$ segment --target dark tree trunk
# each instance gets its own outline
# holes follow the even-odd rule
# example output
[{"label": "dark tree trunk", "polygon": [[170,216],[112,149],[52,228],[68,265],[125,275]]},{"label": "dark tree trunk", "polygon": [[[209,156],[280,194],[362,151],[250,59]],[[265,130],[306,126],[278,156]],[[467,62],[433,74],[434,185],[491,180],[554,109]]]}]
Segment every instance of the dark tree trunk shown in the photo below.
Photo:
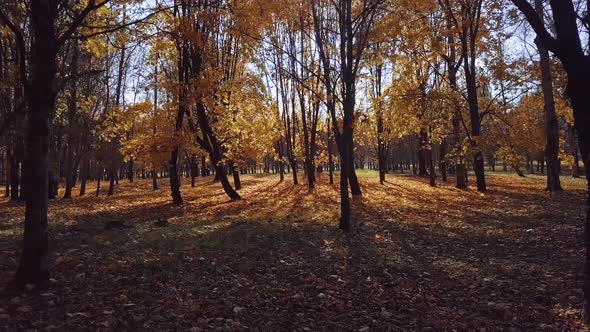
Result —
[{"label": "dark tree trunk", "polygon": [[79,52],[77,39],[71,41],[73,50],[71,64],[72,69],[71,74],[69,92],[70,92],[68,108],[68,125],[67,148],[65,167],[65,189],[63,199],[72,199],[72,189],[74,185],[74,161],[75,137],[77,134],[76,122],[77,100],[78,62]]},{"label": "dark tree trunk", "polygon": [[107,194],[108,196],[112,196],[114,194],[114,190],[116,173],[116,168],[113,161],[112,163],[111,161],[111,166],[109,170],[109,186]]},{"label": "dark tree trunk", "polygon": [[190,159],[190,163],[189,168],[190,168],[191,186],[193,189],[196,185],[196,177],[198,176],[199,172],[196,156],[193,155]]},{"label": "dark tree trunk", "polygon": [[151,172],[152,182],[152,189],[154,190],[158,190],[157,174],[156,170],[152,170]]},{"label": "dark tree trunk", "polygon": [[196,113],[203,138],[198,138],[198,142],[201,147],[208,152],[212,163],[214,165],[216,172],[215,176],[218,177],[225,192],[231,200],[240,200],[241,198],[239,194],[234,190],[230,184],[225,171],[223,161],[223,152],[221,144],[217,139],[209,122],[209,119],[205,111],[205,106],[201,103],[197,104]]},{"label": "dark tree trunk", "polygon": [[237,166],[236,166],[234,162],[231,162],[230,166],[231,166],[234,183],[235,190],[237,191],[241,189],[242,188],[241,183],[239,170]]},{"label": "dark tree trunk", "polygon": [[433,154],[432,149],[428,149],[427,151],[426,149],[427,158],[429,166],[429,180],[430,186],[435,187],[436,185],[436,179],[435,164],[433,158]]},{"label": "dark tree trunk", "polygon": [[419,137],[418,150],[417,154],[418,166],[418,176],[424,176],[428,175],[427,166],[427,156],[428,150],[427,152],[428,139],[426,130],[422,129],[420,130]]},{"label": "dark tree trunk", "polygon": [[[483,193],[486,189],[484,161],[483,155],[477,141],[481,134],[481,123],[479,111],[476,69],[476,45],[475,41],[477,37],[477,30],[470,29],[467,27],[463,27],[463,34],[461,40],[461,44],[463,52],[463,65],[465,80],[467,91],[467,98],[469,106],[469,111],[471,127],[471,146],[476,151],[473,160],[473,167],[476,177],[477,190]],[[481,2],[479,2],[479,9],[473,13],[469,13],[471,19],[475,19],[471,14],[476,14],[481,11]]]},{"label": "dark tree trunk", "polygon": [[19,200],[19,164],[14,152],[9,154],[9,171],[10,177],[9,175],[10,187],[10,197],[13,202]]},{"label": "dark tree trunk", "polygon": [[298,169],[297,162],[294,157],[290,157],[290,163],[292,171],[293,181],[294,185],[298,185]]},{"label": "dark tree trunk", "polygon": [[90,162],[86,156],[85,155],[82,159],[80,169],[80,187],[79,196],[84,196],[86,192],[88,173],[89,175]]},{"label": "dark tree trunk", "polygon": [[23,248],[15,280],[15,285],[21,287],[27,284],[46,285],[49,279],[48,257],[49,253],[48,236],[48,183],[50,122],[55,106],[54,84],[56,68],[55,60],[58,47],[54,28],[55,20],[54,14],[48,2],[37,0],[32,0],[31,5],[31,31],[32,35],[31,54],[31,80],[27,98],[29,108],[24,167],[26,192],[25,221],[23,239]]},{"label": "dark tree trunk", "polygon": [[201,158],[201,177],[204,177],[208,175],[207,172],[207,167],[208,167],[206,162],[206,158],[207,157],[203,156]]},{"label": "dark tree trunk", "polygon": [[350,141],[343,138],[351,131],[344,129],[342,137],[342,141],[339,145],[341,160],[340,179],[340,183],[341,213],[339,227],[345,231],[349,231],[351,226],[350,223],[350,216],[351,212],[349,192],[348,191],[348,187],[350,167],[352,163],[350,162],[351,158],[349,154],[350,150],[347,145]]},{"label": "dark tree trunk", "polygon": [[102,177],[102,173],[103,171],[99,163],[98,167],[97,182],[96,190],[95,195],[97,197],[98,197],[100,193],[100,188]]},{"label": "dark tree trunk", "polygon": [[328,158],[329,178],[329,183],[330,185],[334,184],[334,164],[332,150],[333,140],[332,136],[333,128],[331,128],[330,122],[329,120],[328,127],[328,138],[327,142]]},{"label": "dark tree trunk", "polygon": [[9,148],[7,145],[6,149],[7,153],[6,155],[5,168],[5,197],[10,197],[10,171],[11,167],[9,159]]},{"label": "dark tree trunk", "polygon": [[441,173],[441,177],[444,182],[448,181],[447,172],[446,151],[446,139],[443,139],[440,145],[439,167]]},{"label": "dark tree trunk", "polygon": [[130,183],[133,183],[134,179],[134,174],[135,170],[134,169],[134,158],[132,157],[130,157],[130,159],[128,163],[127,176]]},{"label": "dark tree trunk", "polygon": [[225,172],[224,166],[220,163],[216,163],[215,170],[216,168],[216,175],[220,173],[220,181],[225,192],[232,200],[238,200],[241,198],[237,192],[233,189],[229,181]]},{"label": "dark tree trunk", "polygon": [[180,190],[180,176],[178,170],[178,164],[177,159],[178,161],[179,148],[175,147],[171,153],[171,157],[169,163],[169,176],[171,192],[172,197],[174,205],[182,205],[183,201]]},{"label": "dark tree trunk", "polygon": [[513,168],[519,177],[525,177],[524,173],[522,172],[518,166],[514,165],[513,164]]},{"label": "dark tree trunk", "polygon": [[362,192],[360,186],[356,173],[354,159],[354,143],[352,133],[347,139],[350,141],[347,143],[349,151],[349,179],[350,189],[353,196],[361,196]]}]

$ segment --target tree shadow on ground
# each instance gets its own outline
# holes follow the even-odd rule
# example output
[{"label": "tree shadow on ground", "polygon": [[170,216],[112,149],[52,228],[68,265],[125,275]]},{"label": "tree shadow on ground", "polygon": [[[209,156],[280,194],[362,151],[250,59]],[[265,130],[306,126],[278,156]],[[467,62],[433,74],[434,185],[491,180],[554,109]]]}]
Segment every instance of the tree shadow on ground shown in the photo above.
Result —
[{"label": "tree shadow on ground", "polygon": [[[575,329],[582,296],[578,293],[582,259],[579,216],[575,215],[555,226],[537,217],[542,215],[559,220],[567,211],[557,209],[568,201],[580,199],[579,192],[552,199],[536,198],[493,184],[499,190],[482,196],[475,192],[458,192],[451,188],[429,189],[425,183],[407,178],[389,180],[393,183],[381,187],[376,180],[363,187],[363,199],[353,201],[354,229],[349,235],[337,230],[338,210],[337,188],[322,183],[311,193],[304,184],[297,186],[272,176],[263,182],[244,188],[242,201],[232,202],[222,197],[211,201],[199,199],[210,187],[184,191],[187,203],[184,207],[175,207],[162,198],[145,200],[139,193],[126,205],[111,211],[81,209],[84,213],[71,211],[72,221],[52,223],[51,230],[56,239],[51,296],[25,295],[33,307],[32,312],[16,314],[18,306],[11,304],[4,309],[16,318],[10,328],[30,327],[33,321],[42,321],[41,326],[53,325],[58,329],[104,329],[185,330],[195,327],[204,329],[289,331],[293,330],[356,331],[363,327],[379,330],[506,330],[510,328],[526,330],[547,330]],[[124,219],[131,228],[105,229],[105,222],[115,218]],[[519,208],[528,203],[540,211],[529,220]],[[171,225],[157,228],[153,222],[159,218],[169,218]],[[13,272],[16,263],[6,262],[2,266]]]}]

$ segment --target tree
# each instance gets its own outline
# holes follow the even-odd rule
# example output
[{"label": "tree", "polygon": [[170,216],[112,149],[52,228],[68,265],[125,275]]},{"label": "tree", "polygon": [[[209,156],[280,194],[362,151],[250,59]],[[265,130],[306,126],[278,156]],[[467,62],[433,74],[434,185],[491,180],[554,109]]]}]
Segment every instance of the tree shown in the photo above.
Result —
[{"label": "tree", "polygon": [[[543,19],[529,2],[525,0],[511,0],[524,15],[526,19],[537,35],[538,43],[553,53],[561,62],[568,78],[566,93],[570,100],[574,114],[574,125],[578,135],[579,146],[585,166],[587,183],[590,191],[590,94],[586,91],[590,81],[590,58],[583,47],[578,26],[578,17],[585,17],[577,12],[572,0],[549,0],[554,27],[554,34],[550,33]],[[586,215],[585,230],[585,238],[586,254],[584,278],[584,297],[586,318],[590,317],[590,213]],[[590,197],[589,195],[587,205],[590,210]],[[588,28],[587,21],[583,21],[584,26]]]},{"label": "tree", "polygon": [[[29,14],[31,22],[30,26],[31,46],[27,52],[23,30],[16,26],[5,12],[0,8],[0,19],[14,34],[21,54],[30,60],[30,66],[24,59],[20,64],[20,75],[25,87],[25,96],[27,100],[28,114],[24,170],[26,187],[25,228],[23,238],[23,250],[14,282],[15,286],[21,287],[29,283],[39,285],[47,283],[49,278],[47,217],[48,199],[48,162],[50,126],[50,118],[55,110],[55,85],[56,57],[61,47],[76,31],[91,12],[105,5],[107,0],[99,2],[91,0],[79,10],[69,7],[70,3],[61,4],[45,0],[32,0]],[[67,9],[72,14],[70,22],[61,29],[57,27],[57,18]]]},{"label": "tree", "polygon": [[[373,28],[375,16],[381,4],[379,0],[358,3],[351,0],[341,0],[329,3],[314,0],[311,7],[313,20],[316,45],[318,49],[322,72],[322,78],[326,95],[326,105],[332,121],[335,140],[337,144],[341,162],[340,179],[340,191],[341,205],[340,228],[346,231],[350,229],[350,210],[349,187],[353,195],[361,195],[361,190],[356,175],[354,161],[354,131],[356,96],[356,85],[362,57],[368,45],[370,33]],[[340,105],[342,110],[342,117],[339,122],[337,115],[337,101]],[[334,67],[331,61],[337,61],[340,66],[338,72],[334,73]],[[337,50],[329,49],[334,42]]]}]

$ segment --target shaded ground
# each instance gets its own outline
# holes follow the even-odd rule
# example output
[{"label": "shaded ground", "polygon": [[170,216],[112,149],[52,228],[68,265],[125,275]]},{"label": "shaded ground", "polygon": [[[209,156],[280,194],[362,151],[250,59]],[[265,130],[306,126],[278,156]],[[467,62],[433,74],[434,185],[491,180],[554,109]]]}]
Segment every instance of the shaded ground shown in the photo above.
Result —
[{"label": "shaded ground", "polygon": [[[314,192],[309,192],[305,185],[293,186],[289,177],[281,184],[276,176],[244,176],[240,202],[231,202],[211,179],[200,179],[196,188],[182,187],[186,205],[172,207],[167,189],[152,192],[150,181],[121,182],[114,197],[89,195],[69,201],[59,200],[51,202],[50,217],[53,252],[52,282],[49,290],[31,290],[18,296],[0,297],[0,328],[10,331],[28,329],[83,330],[300,331],[582,331],[588,328],[580,324],[584,202],[583,181],[564,179],[566,192],[551,196],[543,191],[544,178],[532,176],[525,179],[499,174],[489,175],[489,192],[483,195],[472,190],[458,191],[450,184],[430,189],[426,179],[391,175],[383,187],[373,173],[362,173],[363,198],[354,202],[354,231],[347,236],[337,229],[338,209],[337,185],[329,186],[325,175]],[[5,284],[16,269],[24,209],[22,204],[0,199],[0,283]],[[112,221],[124,221],[129,228],[104,229]],[[160,218],[167,218],[171,225],[158,228],[154,223]]]}]

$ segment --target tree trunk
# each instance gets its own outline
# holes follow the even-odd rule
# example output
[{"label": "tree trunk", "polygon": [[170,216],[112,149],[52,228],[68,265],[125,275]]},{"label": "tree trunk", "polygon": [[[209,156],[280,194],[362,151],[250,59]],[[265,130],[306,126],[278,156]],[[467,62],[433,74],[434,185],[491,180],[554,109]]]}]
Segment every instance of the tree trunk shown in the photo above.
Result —
[{"label": "tree trunk", "polygon": [[193,189],[196,185],[196,176],[197,178],[199,172],[196,156],[193,155],[190,159],[190,163],[189,168],[190,166],[191,187],[193,187]]},{"label": "tree trunk", "polygon": [[130,159],[128,163],[127,176],[130,183],[133,183],[134,179],[134,158],[132,157],[130,157]]},{"label": "tree trunk", "polygon": [[169,176],[171,192],[172,197],[174,205],[182,205],[183,201],[180,190],[180,182],[177,162],[178,158],[179,148],[175,147],[171,153],[171,157],[169,163]]},{"label": "tree trunk", "polygon": [[440,145],[439,167],[441,173],[441,177],[444,182],[448,181],[447,173],[446,152],[446,139],[443,139]]},{"label": "tree trunk", "polygon": [[68,108],[68,124],[67,147],[65,174],[65,189],[63,199],[72,199],[72,189],[74,185],[74,161],[75,139],[75,135],[77,135],[77,130],[75,122],[76,120],[77,102],[78,58],[79,52],[77,39],[72,39],[71,43],[73,43],[73,50],[71,64],[72,69],[69,88],[70,92]]},{"label": "tree trunk", "polygon": [[417,155],[418,165],[418,176],[424,176],[428,175],[427,166],[427,151],[428,139],[426,130],[421,129],[419,135],[418,151]]},{"label": "tree trunk", "polygon": [[463,58],[465,82],[467,89],[467,98],[469,106],[469,111],[471,127],[471,146],[476,152],[473,161],[473,167],[476,177],[477,190],[480,192],[486,191],[485,172],[483,155],[478,145],[478,140],[481,133],[481,126],[479,110],[477,85],[476,70],[475,47],[475,43],[469,43],[468,40],[470,41],[477,37],[474,35],[470,35],[461,37],[462,46],[464,55]]},{"label": "tree trunk", "polygon": [[81,182],[80,187],[79,196],[84,196],[86,192],[88,173],[89,175],[90,162],[86,156],[83,156],[82,159],[80,169],[80,180]]},{"label": "tree trunk", "polygon": [[344,135],[346,135],[347,130],[344,130],[342,141],[339,147],[341,158],[340,183],[341,213],[339,227],[345,231],[349,231],[351,226],[350,223],[350,209],[351,211],[350,203],[350,199],[348,190],[349,174],[351,164],[350,160],[351,158],[349,154],[350,150],[347,145],[349,142],[348,140],[344,140]]},{"label": "tree trunk", "polygon": [[157,173],[155,169],[151,171],[152,183],[152,189],[154,190],[158,190]]},{"label": "tree trunk", "polygon": [[233,200],[238,200],[241,198],[237,192],[233,189],[228,179],[223,166],[222,163],[215,163],[216,175],[220,173],[219,179],[226,194]]},{"label": "tree trunk", "polygon": [[102,176],[102,173],[103,171],[99,163],[97,178],[97,184],[96,189],[95,196],[98,197],[100,193],[100,188]]},{"label": "tree trunk", "polygon": [[233,177],[235,190],[237,191],[241,189],[242,188],[241,183],[239,170],[237,166],[236,166],[234,162],[231,162],[231,166]]},{"label": "tree trunk", "polygon": [[361,196],[362,192],[360,186],[356,173],[354,159],[354,143],[352,133],[347,139],[350,141],[347,143],[349,151],[349,164],[350,164],[348,172],[349,174],[349,179],[350,189],[353,196]]},{"label": "tree trunk", "polygon": [[27,284],[46,285],[49,279],[48,257],[49,253],[48,238],[48,183],[50,120],[55,108],[54,82],[56,69],[55,59],[58,47],[54,29],[55,17],[47,1],[33,0],[31,4],[31,31],[32,35],[31,52],[31,75],[32,79],[27,98],[29,108],[24,167],[26,191],[25,219],[24,223],[23,248],[15,280],[15,285],[21,287]]},{"label": "tree trunk", "polygon": [[9,170],[10,174],[9,178],[10,182],[10,197],[13,202],[19,200],[19,164],[17,160],[13,149],[13,152],[9,154],[8,159],[9,157],[9,163],[10,165]]},{"label": "tree trunk", "polygon": [[330,122],[329,120],[328,127],[328,138],[327,143],[328,157],[329,177],[329,183],[330,185],[334,184],[334,164],[332,150],[333,141],[332,136],[333,129],[331,127]]},{"label": "tree trunk", "polygon": [[426,152],[429,166],[429,180],[430,186],[435,187],[436,187],[436,180],[435,165],[434,163],[432,149],[425,150],[427,151]]},{"label": "tree trunk", "polygon": [[114,193],[115,180],[116,174],[116,170],[114,160],[112,163],[111,161],[111,166],[109,170],[109,186],[107,194],[107,196],[112,196]]},{"label": "tree trunk", "polygon": [[525,177],[524,173],[522,172],[518,166],[514,165],[512,166],[515,171],[519,177]]}]

